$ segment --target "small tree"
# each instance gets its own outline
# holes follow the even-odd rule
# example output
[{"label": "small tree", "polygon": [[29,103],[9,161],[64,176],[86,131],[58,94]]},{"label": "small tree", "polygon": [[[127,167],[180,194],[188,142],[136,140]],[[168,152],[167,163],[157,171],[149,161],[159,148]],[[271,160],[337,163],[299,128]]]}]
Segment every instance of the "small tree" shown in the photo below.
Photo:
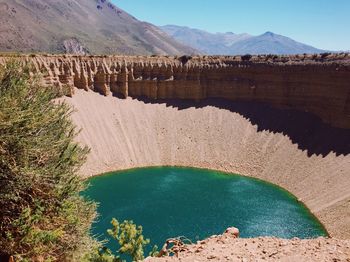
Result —
[{"label": "small tree", "polygon": [[24,68],[15,63],[9,63],[0,69],[0,239],[0,255],[7,256],[14,255],[18,260],[33,261],[81,261],[84,256],[96,248],[97,244],[89,235],[90,226],[95,216],[95,205],[85,200],[79,193],[85,187],[82,179],[77,175],[77,171],[85,159],[89,149],[81,147],[73,141],[76,134],[75,128],[70,119],[71,108],[64,103],[52,102],[57,95],[52,89],[42,87],[37,79],[29,76],[28,68]]},{"label": "small tree", "polygon": [[[142,226],[138,226],[133,223],[133,221],[125,221],[121,223],[114,218],[111,222],[113,228],[107,231],[109,235],[113,237],[113,239],[117,240],[120,247],[117,251],[119,254],[123,254],[130,255],[133,261],[144,260],[144,247],[150,243],[150,239],[145,239],[142,233],[143,231]],[[155,247],[152,251],[156,252]]]}]

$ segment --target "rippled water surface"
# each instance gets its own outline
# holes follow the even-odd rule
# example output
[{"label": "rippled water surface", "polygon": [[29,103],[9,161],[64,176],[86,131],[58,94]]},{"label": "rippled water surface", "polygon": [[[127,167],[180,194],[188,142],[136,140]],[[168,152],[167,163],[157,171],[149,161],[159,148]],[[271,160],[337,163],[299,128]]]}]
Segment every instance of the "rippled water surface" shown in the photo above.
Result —
[{"label": "rippled water surface", "polygon": [[190,168],[164,167],[136,169],[108,174],[90,179],[90,186],[83,194],[100,203],[98,210],[100,216],[99,221],[93,226],[93,233],[103,238],[108,238],[106,231],[110,226],[110,221],[114,217],[120,220],[131,220],[143,226],[145,236],[151,239],[152,243],[161,246],[168,237],[185,236],[193,240],[202,239],[214,234],[221,234],[227,227],[234,226],[239,228],[241,237],[274,236],[284,238],[310,238],[327,235],[324,228],[305,206],[298,202],[295,197],[280,188],[265,182],[250,178],[215,171]]}]

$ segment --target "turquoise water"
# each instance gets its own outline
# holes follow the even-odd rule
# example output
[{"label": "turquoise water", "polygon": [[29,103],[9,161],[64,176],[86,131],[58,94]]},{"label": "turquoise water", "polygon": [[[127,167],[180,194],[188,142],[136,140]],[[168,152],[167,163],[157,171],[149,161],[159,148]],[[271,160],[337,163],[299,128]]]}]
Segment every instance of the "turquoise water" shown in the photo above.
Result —
[{"label": "turquoise water", "polygon": [[185,236],[194,241],[205,238],[214,234],[220,234],[227,228],[233,226],[239,228],[241,237],[274,236],[284,238],[310,238],[328,235],[323,227],[304,205],[297,201],[295,197],[286,191],[274,185],[255,179],[215,171],[189,168],[166,167],[134,169],[95,177],[89,180],[90,186],[83,194],[100,203],[98,210],[100,216],[99,220],[93,227],[93,234],[98,236],[102,239],[108,239],[106,231],[110,227],[110,221],[114,217],[120,220],[132,220],[136,223],[143,226],[145,236],[151,239],[152,244],[162,245],[167,238],[179,236]]}]

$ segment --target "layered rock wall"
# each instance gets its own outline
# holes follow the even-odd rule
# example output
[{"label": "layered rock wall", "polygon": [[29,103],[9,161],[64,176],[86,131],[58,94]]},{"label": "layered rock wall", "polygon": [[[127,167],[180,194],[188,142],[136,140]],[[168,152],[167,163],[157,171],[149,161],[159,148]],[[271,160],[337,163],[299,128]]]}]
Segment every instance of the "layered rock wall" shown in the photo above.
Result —
[{"label": "layered rock wall", "polygon": [[[124,98],[143,96],[152,99],[192,99],[197,101],[207,98],[222,98],[238,101],[248,101],[261,102],[281,108],[292,108],[313,113],[320,117],[323,121],[342,128],[350,128],[350,54],[345,54],[331,55],[270,56],[202,57],[138,57],[106,56],[102,57],[90,56],[34,56],[16,57],[23,63],[30,63],[34,65],[33,72],[43,72],[46,84],[68,89],[68,94],[73,95],[75,87],[86,90],[93,90],[105,95],[113,94]],[[7,57],[0,57],[0,63],[4,63]]]}]

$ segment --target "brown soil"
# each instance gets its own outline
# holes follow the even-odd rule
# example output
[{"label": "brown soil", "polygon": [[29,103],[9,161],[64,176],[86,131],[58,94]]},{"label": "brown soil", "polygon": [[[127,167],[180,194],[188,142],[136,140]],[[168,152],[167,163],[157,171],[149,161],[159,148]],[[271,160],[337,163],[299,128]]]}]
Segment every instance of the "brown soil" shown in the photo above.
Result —
[{"label": "brown soil", "polygon": [[185,262],[206,261],[235,261],[239,262],[274,261],[292,262],[321,261],[339,261],[350,262],[350,240],[340,241],[336,239],[320,238],[309,240],[302,240],[295,238],[291,240],[272,238],[258,238],[248,239],[236,238],[232,235],[228,233],[224,233],[223,235],[213,236],[203,241],[199,241],[195,244],[185,246],[184,251],[180,252],[177,256],[170,257],[154,258],[149,257],[144,261],[151,262],[164,262],[181,261]]}]

